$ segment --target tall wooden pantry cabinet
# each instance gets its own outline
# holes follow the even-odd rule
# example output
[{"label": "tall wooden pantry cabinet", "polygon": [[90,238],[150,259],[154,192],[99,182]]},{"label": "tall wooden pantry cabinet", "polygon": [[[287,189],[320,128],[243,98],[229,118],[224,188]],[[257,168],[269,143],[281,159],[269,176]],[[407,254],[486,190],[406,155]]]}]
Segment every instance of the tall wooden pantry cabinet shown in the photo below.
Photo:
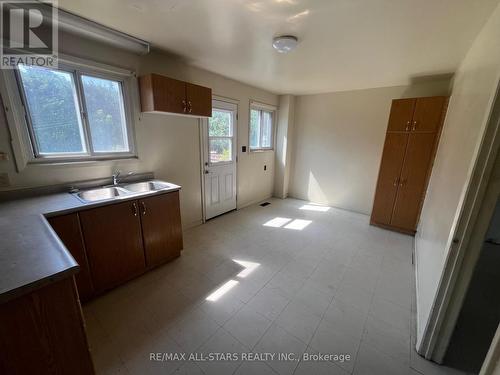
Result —
[{"label": "tall wooden pantry cabinet", "polygon": [[371,224],[410,234],[415,234],[416,230],[439,138],[447,107],[448,96],[401,99],[393,100],[389,120],[379,173],[371,219]]}]

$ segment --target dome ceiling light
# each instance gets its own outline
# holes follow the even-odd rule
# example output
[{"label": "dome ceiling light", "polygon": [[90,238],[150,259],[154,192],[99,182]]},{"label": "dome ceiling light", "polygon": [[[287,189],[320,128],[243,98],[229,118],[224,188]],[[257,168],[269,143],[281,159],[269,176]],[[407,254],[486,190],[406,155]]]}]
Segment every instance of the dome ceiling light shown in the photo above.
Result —
[{"label": "dome ceiling light", "polygon": [[290,35],[282,35],[284,36],[279,36],[274,38],[273,41],[273,47],[280,53],[287,53],[295,49],[298,43],[298,38],[294,36]]}]

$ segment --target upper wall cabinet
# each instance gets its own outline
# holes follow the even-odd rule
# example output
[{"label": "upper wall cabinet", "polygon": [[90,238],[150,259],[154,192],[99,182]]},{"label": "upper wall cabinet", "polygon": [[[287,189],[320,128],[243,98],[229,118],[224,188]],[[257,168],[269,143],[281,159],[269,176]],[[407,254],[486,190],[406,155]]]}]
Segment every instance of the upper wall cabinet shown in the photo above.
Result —
[{"label": "upper wall cabinet", "polygon": [[211,117],[212,111],[212,89],[156,74],[149,74],[139,78],[140,91],[142,112],[157,112],[181,114],[204,117]]}]

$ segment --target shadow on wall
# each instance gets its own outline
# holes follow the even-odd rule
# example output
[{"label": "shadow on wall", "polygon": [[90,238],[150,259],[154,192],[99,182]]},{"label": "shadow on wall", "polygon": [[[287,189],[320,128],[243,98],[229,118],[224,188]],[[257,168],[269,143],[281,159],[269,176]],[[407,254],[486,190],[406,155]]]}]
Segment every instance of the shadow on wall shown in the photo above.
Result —
[{"label": "shadow on wall", "polygon": [[409,98],[414,97],[429,96],[428,86],[434,83],[449,82],[448,89],[447,91],[436,92],[436,93],[432,95],[439,96],[443,96],[450,95],[452,91],[454,73],[450,72],[448,73],[432,74],[428,74],[414,75],[410,76],[410,84],[400,97],[403,98]]}]

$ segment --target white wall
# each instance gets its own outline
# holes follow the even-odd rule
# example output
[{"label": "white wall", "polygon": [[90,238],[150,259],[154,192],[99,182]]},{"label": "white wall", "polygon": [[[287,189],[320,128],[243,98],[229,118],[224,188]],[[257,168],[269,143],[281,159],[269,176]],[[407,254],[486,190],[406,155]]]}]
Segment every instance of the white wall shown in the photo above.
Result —
[{"label": "white wall", "polygon": [[500,77],[500,51],[498,44],[500,37],[500,6],[495,11],[474,42],[457,72],[455,78],[453,91],[427,194],[416,239],[417,288],[417,346],[419,346],[430,313],[446,258],[457,217],[461,207],[464,192],[469,180],[471,172]]},{"label": "white wall", "polygon": [[[181,211],[184,228],[201,222],[201,192],[199,130],[198,119],[171,115],[151,114],[143,114],[135,126],[139,159],[113,162],[96,162],[77,165],[30,165],[18,174],[15,170],[14,161],[10,148],[4,114],[0,112],[0,151],[9,152],[11,160],[0,162],[0,172],[8,172],[11,182],[9,189],[48,185],[86,179],[110,176],[116,168],[141,172],[153,171],[158,178],[182,185],[181,200]],[[143,56],[139,56],[131,54],[66,34],[60,36],[60,48],[64,53],[118,66],[134,69],[140,74],[155,72],[210,87],[214,94],[237,100],[239,113],[238,128],[238,208],[270,197],[273,191],[274,177],[274,152],[250,153],[241,153],[241,145],[248,145],[249,99],[274,105],[278,105],[278,97],[273,94],[203,70],[193,68],[171,56],[156,52]],[[263,171],[266,164],[268,171]]]},{"label": "white wall", "polygon": [[295,142],[289,195],[295,197],[367,214],[371,213],[375,189],[392,99],[407,97],[442,95],[447,95],[449,91],[449,80],[434,81],[417,83],[413,85],[302,96],[296,98],[294,138]]}]

